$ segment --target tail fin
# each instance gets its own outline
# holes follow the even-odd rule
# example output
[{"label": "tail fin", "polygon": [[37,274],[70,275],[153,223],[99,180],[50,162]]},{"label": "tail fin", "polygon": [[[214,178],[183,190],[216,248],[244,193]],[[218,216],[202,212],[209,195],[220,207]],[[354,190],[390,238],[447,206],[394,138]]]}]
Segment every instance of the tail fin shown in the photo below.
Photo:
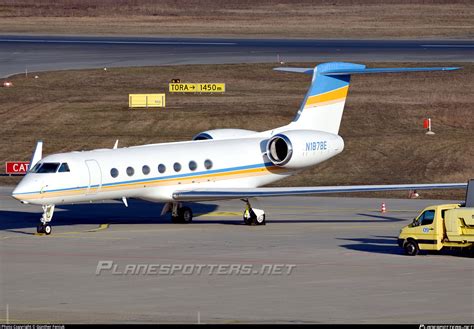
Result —
[{"label": "tail fin", "polygon": [[295,129],[304,129],[317,130],[337,134],[339,130],[346,98],[348,93],[351,74],[372,73],[391,73],[404,72],[453,70],[460,69],[455,67],[421,68],[381,68],[367,69],[365,65],[351,63],[337,62],[318,64],[314,69],[310,68],[276,68],[273,70],[298,73],[312,74],[312,83],[295,118],[289,126]]}]

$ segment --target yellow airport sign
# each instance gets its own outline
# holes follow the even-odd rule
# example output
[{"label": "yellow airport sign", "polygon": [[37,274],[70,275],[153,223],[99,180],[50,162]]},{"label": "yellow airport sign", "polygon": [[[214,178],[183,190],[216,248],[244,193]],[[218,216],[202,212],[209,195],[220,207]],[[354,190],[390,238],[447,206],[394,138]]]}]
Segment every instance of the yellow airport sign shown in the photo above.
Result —
[{"label": "yellow airport sign", "polygon": [[165,94],[129,94],[129,108],[148,108],[161,107],[165,107]]},{"label": "yellow airport sign", "polygon": [[169,83],[169,92],[181,92],[202,93],[204,92],[209,93],[225,92],[225,83]]}]

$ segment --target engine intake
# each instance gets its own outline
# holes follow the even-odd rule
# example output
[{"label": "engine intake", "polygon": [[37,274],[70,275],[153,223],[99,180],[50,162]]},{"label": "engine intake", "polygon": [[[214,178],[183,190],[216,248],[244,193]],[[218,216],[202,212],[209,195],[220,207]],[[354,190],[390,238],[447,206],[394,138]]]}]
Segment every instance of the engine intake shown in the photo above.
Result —
[{"label": "engine intake", "polygon": [[267,154],[271,161],[276,165],[284,165],[290,161],[293,152],[293,148],[290,139],[284,135],[279,134],[274,136],[268,141],[267,150]]}]

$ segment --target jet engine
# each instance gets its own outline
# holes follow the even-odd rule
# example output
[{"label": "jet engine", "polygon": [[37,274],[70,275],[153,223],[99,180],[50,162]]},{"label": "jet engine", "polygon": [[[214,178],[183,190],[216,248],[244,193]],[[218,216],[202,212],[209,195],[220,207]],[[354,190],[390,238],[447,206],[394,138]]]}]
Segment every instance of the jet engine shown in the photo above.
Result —
[{"label": "jet engine", "polygon": [[322,131],[302,130],[295,130],[291,131],[284,131],[273,136],[268,140],[266,148],[266,153],[271,162],[275,165],[282,167],[293,169],[299,169],[317,164],[326,160],[336,155],[342,151],[344,147],[344,141],[340,136]]}]

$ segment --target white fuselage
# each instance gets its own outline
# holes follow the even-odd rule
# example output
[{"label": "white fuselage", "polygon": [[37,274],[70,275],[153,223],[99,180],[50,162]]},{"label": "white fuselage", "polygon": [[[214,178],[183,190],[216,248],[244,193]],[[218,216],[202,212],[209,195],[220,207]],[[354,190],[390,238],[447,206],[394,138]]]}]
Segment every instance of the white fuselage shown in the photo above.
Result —
[{"label": "white fuselage", "polygon": [[[290,169],[274,165],[266,155],[266,147],[269,131],[241,138],[193,141],[145,145],[141,146],[65,153],[51,155],[42,159],[41,163],[68,163],[69,172],[42,173],[29,172],[13,192],[14,197],[26,203],[39,204],[67,204],[80,202],[127,198],[138,198],[154,201],[173,201],[172,192],[201,188],[216,188],[223,187],[250,188],[262,186],[283,179],[299,170],[294,168]],[[294,150],[315,158],[321,162],[341,152],[342,139],[334,134],[334,146],[324,150]],[[111,175],[114,168],[119,173],[115,178]],[[167,169],[163,172],[158,171],[160,164]]]}]

